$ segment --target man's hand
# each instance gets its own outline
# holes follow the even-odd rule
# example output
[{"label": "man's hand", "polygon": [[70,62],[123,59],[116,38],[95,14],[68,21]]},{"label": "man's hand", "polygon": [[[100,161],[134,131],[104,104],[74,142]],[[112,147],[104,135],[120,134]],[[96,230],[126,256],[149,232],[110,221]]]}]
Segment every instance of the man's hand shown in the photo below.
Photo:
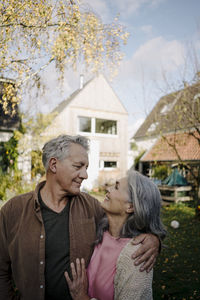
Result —
[{"label": "man's hand", "polygon": [[140,272],[146,270],[148,274],[153,267],[156,261],[156,257],[157,257],[159,253],[160,241],[158,237],[152,234],[141,234],[135,238],[132,242],[133,245],[136,245],[140,243],[142,244],[140,247],[132,256],[133,259],[136,259],[134,263],[135,265],[139,265],[142,264],[140,268]]},{"label": "man's hand", "polygon": [[69,287],[70,292],[73,299],[74,300],[88,300],[90,299],[88,295],[87,294],[87,290],[88,284],[85,266],[85,262],[83,258],[82,257],[81,262],[77,257],[76,262],[76,269],[74,263],[71,263],[71,271],[73,280],[71,280],[68,274],[68,272],[65,272],[64,274]]}]

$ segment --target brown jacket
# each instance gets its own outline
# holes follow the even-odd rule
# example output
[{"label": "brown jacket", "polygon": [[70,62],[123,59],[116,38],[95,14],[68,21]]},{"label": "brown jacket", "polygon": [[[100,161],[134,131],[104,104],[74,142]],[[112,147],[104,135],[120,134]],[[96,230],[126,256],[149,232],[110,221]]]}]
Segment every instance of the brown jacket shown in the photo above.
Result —
[{"label": "brown jacket", "polygon": [[[14,197],[5,204],[0,211],[0,299],[3,300],[44,300],[45,294],[45,279],[44,275],[45,265],[45,232],[40,207],[38,200],[38,189],[46,183],[44,181],[37,186],[35,191]],[[90,259],[93,249],[92,245],[95,239],[96,233],[96,226],[99,220],[102,216],[103,212],[97,200],[86,193],[82,193],[73,197],[71,201],[69,217],[70,245],[70,260],[74,262],[76,257],[84,257],[87,265]],[[19,292],[18,297],[13,290],[12,278]]]}]

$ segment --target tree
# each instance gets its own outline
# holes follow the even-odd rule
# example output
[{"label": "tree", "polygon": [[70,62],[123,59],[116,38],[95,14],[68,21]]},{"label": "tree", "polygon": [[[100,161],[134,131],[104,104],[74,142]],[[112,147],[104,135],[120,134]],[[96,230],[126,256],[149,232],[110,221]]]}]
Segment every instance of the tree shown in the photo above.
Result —
[{"label": "tree", "polygon": [[15,105],[20,102],[20,95],[19,91],[26,88],[28,83],[40,89],[41,85],[40,77],[42,70],[54,62],[59,75],[59,79],[62,79],[65,67],[71,67],[76,68],[78,62],[80,62],[88,68],[95,72],[109,65],[110,68],[116,67],[120,61],[122,57],[120,49],[121,44],[126,42],[128,34],[118,22],[118,17],[110,24],[104,24],[99,16],[97,16],[90,8],[82,6],[79,0],[39,0],[35,1],[27,0],[6,0],[0,2],[0,76],[4,78],[10,78],[15,80],[15,86],[6,82],[4,86],[4,94],[2,100],[6,112],[7,110],[7,104],[11,100],[14,110]]},{"label": "tree", "polygon": [[[194,197],[196,201],[196,212],[198,217],[200,217],[200,165],[193,166],[188,162],[184,161],[180,152],[180,150],[190,137],[196,141],[199,147],[200,152],[200,76],[199,78],[200,73],[198,72],[190,84],[185,83],[183,88],[180,90],[163,97],[163,99],[167,103],[160,103],[161,107],[154,116],[154,122],[158,124],[159,128],[159,133],[162,137],[165,143],[173,150],[177,157],[177,161],[181,166],[186,168],[191,177],[194,184]],[[180,139],[180,132],[184,133],[184,140]],[[166,133],[174,133],[170,135]],[[161,114],[160,112],[164,112]]]}]

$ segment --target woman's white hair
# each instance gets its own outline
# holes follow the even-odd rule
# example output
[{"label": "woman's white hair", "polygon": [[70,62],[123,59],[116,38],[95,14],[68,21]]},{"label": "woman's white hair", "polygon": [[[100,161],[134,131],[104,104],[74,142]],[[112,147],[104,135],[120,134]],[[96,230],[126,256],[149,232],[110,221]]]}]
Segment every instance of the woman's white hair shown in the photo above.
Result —
[{"label": "woman's white hair", "polygon": [[[147,177],[134,170],[129,170],[127,177],[128,185],[129,201],[133,206],[133,213],[129,214],[126,221],[121,229],[120,236],[123,237],[133,237],[138,235],[141,233],[151,233],[157,235],[160,239],[164,239],[166,235],[166,231],[164,227],[160,218],[161,200],[161,196],[158,187]],[[109,230],[109,225],[108,220],[106,215],[100,222],[97,234],[97,239],[95,244],[101,243],[103,236],[103,232]]]}]

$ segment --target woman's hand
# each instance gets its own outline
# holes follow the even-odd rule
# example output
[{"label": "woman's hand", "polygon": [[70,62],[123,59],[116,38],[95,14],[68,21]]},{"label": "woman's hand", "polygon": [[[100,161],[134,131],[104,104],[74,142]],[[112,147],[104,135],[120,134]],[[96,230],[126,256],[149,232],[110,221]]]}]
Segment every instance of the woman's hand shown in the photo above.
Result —
[{"label": "woman's hand", "polygon": [[74,300],[88,300],[90,299],[88,295],[87,294],[88,283],[87,278],[85,266],[85,262],[83,258],[81,260],[77,258],[76,261],[76,268],[74,264],[75,263],[71,263],[71,268],[72,278],[73,280],[70,279],[68,272],[65,272],[64,274],[69,287],[70,292],[73,299]]}]

